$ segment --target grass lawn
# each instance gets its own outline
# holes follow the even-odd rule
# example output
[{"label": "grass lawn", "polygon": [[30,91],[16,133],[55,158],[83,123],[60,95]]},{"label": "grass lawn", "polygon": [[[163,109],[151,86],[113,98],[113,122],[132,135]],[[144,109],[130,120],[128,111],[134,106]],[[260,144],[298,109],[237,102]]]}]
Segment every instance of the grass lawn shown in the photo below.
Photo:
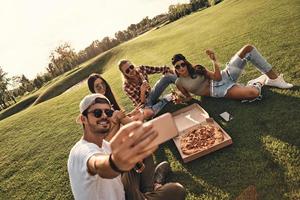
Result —
[{"label": "grass lawn", "polygon": [[[91,64],[83,65],[84,72],[100,71],[100,67],[104,66],[104,76],[111,85],[119,101],[125,109],[129,110],[133,107],[121,88],[121,77],[117,68],[117,62],[122,58],[127,58],[138,64],[160,65],[165,64],[170,65],[170,59],[174,53],[183,53],[193,63],[200,63],[210,68],[212,67],[204,52],[205,48],[214,48],[221,63],[226,63],[234,53],[247,43],[254,44],[263,54],[279,73],[284,73],[285,79],[295,85],[294,89],[284,90],[263,87],[263,101],[245,104],[238,101],[209,98],[201,98],[201,105],[232,137],[233,145],[220,150],[186,164],[183,163],[173,141],[168,142],[161,146],[154,156],[157,161],[168,160],[171,164],[174,173],[170,180],[180,182],[187,188],[187,200],[202,199],[234,199],[246,188],[253,184],[256,188],[259,199],[300,199],[300,139],[299,135],[300,121],[299,115],[300,105],[300,64],[299,60],[300,46],[300,2],[296,0],[287,1],[281,0],[274,1],[270,0],[226,0],[220,4],[188,16],[123,44],[96,58],[99,64],[98,68]],[[79,102],[88,92],[87,85],[83,85],[37,105],[31,107],[0,121],[0,199],[73,199],[67,172],[67,160],[70,149],[82,135],[81,127],[75,124]],[[260,74],[249,64],[239,82],[244,83],[255,77]],[[225,123],[217,116],[225,110],[233,115],[233,121]],[[53,83],[58,90],[66,89],[64,84],[71,74],[59,79],[60,82]],[[152,84],[157,80],[158,76],[152,76],[151,80]],[[74,79],[84,78],[78,74]],[[166,110],[174,110],[171,106]],[[54,92],[53,88],[48,92]]]}]

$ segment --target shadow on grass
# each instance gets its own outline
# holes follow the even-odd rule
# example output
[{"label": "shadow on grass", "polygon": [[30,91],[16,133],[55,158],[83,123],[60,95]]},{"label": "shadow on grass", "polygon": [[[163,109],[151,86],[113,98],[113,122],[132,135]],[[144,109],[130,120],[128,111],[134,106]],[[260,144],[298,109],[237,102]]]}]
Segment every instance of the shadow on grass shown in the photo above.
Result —
[{"label": "shadow on grass", "polygon": [[91,64],[85,67],[79,69],[73,70],[62,80],[59,81],[55,83],[41,94],[38,98],[32,105],[36,105],[43,102],[55,97],[61,94],[67,90],[81,81],[87,78],[90,74],[94,72],[101,73],[105,66],[112,56],[112,52],[108,51],[101,56],[95,61]]},{"label": "shadow on grass", "polygon": [[[249,103],[243,103],[234,100],[211,98],[202,98],[201,102],[196,100],[192,103],[199,103],[228,133],[232,137],[233,145],[229,146],[205,156],[185,164],[182,160],[173,142],[170,141],[161,146],[156,153],[156,158],[158,161],[167,160],[173,164],[177,168],[181,168],[184,173],[175,177],[179,182],[186,186],[191,193],[198,195],[205,192],[204,196],[211,193],[217,198],[228,198],[236,197],[246,188],[250,185],[254,185],[257,189],[259,199],[280,199],[294,197],[298,185],[294,180],[300,180],[300,174],[293,173],[296,168],[294,163],[300,163],[299,151],[300,141],[298,133],[300,124],[299,113],[300,108],[299,99],[292,93],[299,92],[299,86],[295,86],[292,90],[287,90],[273,89],[265,87],[263,90],[264,99],[260,101]],[[185,106],[168,104],[159,114],[166,112],[173,112]],[[229,122],[224,122],[218,115],[225,111],[233,115],[233,120]],[[293,179],[288,175],[293,174]],[[230,194],[225,192],[230,190]]]},{"label": "shadow on grass", "polygon": [[2,112],[0,114],[0,120],[2,120],[10,116],[23,110],[28,107],[38,98],[39,94],[34,95],[30,96],[23,100],[11,106]]}]

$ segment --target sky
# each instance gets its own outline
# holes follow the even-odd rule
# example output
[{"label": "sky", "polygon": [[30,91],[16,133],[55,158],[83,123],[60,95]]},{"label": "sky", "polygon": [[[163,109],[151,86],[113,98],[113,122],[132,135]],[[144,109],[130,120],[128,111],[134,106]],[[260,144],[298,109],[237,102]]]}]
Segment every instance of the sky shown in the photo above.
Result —
[{"label": "sky", "polygon": [[132,23],[137,23],[147,16],[151,18],[159,14],[167,12],[169,5],[179,3],[186,3],[190,0],[90,0],[0,0],[0,65],[5,72],[7,72],[9,77],[23,74],[32,80],[39,73],[45,72],[45,68],[49,62],[49,56],[51,51],[64,42],[69,42],[76,52],[83,49],[96,39],[100,40],[106,36],[114,37],[114,33],[120,30],[124,30]]}]

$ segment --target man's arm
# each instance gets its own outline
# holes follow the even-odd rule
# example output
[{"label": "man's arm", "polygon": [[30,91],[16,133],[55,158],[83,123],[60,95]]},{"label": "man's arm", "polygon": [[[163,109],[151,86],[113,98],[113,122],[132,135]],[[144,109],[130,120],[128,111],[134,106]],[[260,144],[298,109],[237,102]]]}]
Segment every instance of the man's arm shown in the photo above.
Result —
[{"label": "man's arm", "polygon": [[141,104],[145,104],[146,100],[146,92],[150,90],[150,86],[148,82],[146,81],[144,81],[141,86],[140,89],[140,102]]},{"label": "man's arm", "polygon": [[131,100],[135,106],[139,105],[140,101],[140,96],[138,96],[138,95],[135,91],[130,88],[125,86],[124,89],[124,90],[127,95]]},{"label": "man's arm", "polygon": [[115,171],[110,167],[109,162],[109,155],[97,155],[93,156],[89,159],[87,164],[88,170],[88,172],[92,175],[96,175],[97,173],[100,177],[105,178],[111,179],[117,177],[120,173]]},{"label": "man's arm", "polygon": [[134,167],[136,163],[152,154],[156,150],[157,146],[147,150],[147,146],[156,138],[158,134],[153,128],[151,124],[146,126],[139,122],[132,122],[120,128],[116,135],[112,138],[111,143],[111,148],[112,152],[111,155],[95,155],[90,158],[87,163],[88,170],[91,175],[98,175],[103,178],[114,178],[120,174],[120,172],[125,172],[130,170]]},{"label": "man's arm", "polygon": [[140,66],[140,70],[145,71],[146,74],[156,74],[158,73],[167,74],[169,73],[174,74],[173,69],[172,71],[169,67],[165,66],[156,67],[152,66]]}]

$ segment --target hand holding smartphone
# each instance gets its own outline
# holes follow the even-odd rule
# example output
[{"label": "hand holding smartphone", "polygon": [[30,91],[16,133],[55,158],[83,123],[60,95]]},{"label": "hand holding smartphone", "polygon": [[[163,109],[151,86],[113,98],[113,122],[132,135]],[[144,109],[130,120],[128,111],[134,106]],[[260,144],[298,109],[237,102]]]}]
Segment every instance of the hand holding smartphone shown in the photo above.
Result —
[{"label": "hand holding smartphone", "polygon": [[[144,123],[144,125],[152,124],[154,130],[157,131],[158,135],[146,148],[146,149],[150,149],[153,147],[163,143],[164,142],[177,136],[178,135],[178,131],[174,120],[171,114],[170,113],[166,113],[162,115],[149,121]],[[145,136],[141,138],[141,141],[147,137],[147,134],[145,134]]]}]

